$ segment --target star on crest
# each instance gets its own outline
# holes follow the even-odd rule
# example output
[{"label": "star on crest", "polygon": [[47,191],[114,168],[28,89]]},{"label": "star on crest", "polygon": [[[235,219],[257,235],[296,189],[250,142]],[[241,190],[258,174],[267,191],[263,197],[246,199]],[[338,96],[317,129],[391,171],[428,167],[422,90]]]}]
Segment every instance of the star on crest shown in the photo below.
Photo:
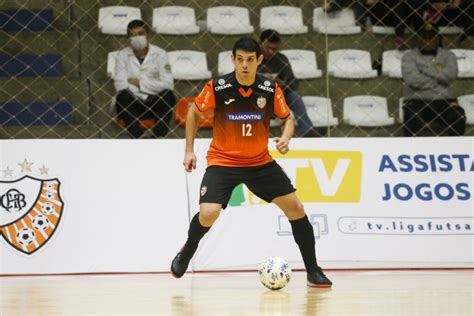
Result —
[{"label": "star on crest", "polygon": [[2,170],[3,172],[4,177],[12,177],[13,175],[13,170],[8,167],[6,169]]},{"label": "star on crest", "polygon": [[24,163],[18,163],[18,165],[22,168],[22,172],[28,171],[30,172],[32,171],[31,166],[35,163],[31,162],[28,162],[26,158],[25,158],[23,162]]},{"label": "star on crest", "polygon": [[38,168],[42,176],[43,175],[48,175],[49,169],[50,168],[45,167],[45,165],[42,166],[44,167]]}]

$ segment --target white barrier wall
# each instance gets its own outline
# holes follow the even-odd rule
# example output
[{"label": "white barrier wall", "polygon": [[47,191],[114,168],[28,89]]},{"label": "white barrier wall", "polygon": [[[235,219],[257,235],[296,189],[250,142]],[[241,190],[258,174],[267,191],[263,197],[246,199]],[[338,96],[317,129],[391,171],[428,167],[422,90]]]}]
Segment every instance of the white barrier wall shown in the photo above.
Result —
[{"label": "white barrier wall", "polygon": [[[35,249],[34,243],[19,251],[8,242],[5,232],[0,240],[0,274],[51,273],[168,271],[170,262],[184,241],[189,221],[186,194],[185,176],[180,163],[184,141],[108,140],[17,140],[0,142],[0,155],[0,195],[4,196],[3,205],[0,209],[0,225],[5,225],[9,214],[16,213],[13,202],[21,200],[18,193],[8,199],[4,197],[8,189],[19,188],[17,184],[7,183],[26,175],[41,179],[58,178],[61,184],[59,189],[64,205],[60,220],[50,238],[42,247],[30,254],[22,253]],[[37,201],[37,195],[20,190],[26,201]],[[27,224],[28,216],[23,216],[24,220],[18,220],[15,225],[18,230]],[[9,230],[11,239],[15,241],[16,237],[13,228]],[[35,208],[42,214],[41,204]],[[33,229],[38,237],[43,237],[41,233]],[[31,210],[33,219],[38,211]],[[4,205],[12,207],[8,213]],[[24,215],[19,212],[17,218]]]},{"label": "white barrier wall", "polygon": [[[290,153],[284,156],[273,153],[292,181],[311,221],[315,232],[317,255],[323,266],[333,268],[376,267],[380,268],[397,267],[473,267],[473,254],[474,206],[472,197],[473,173],[473,138],[371,138],[319,139],[315,140],[292,139]],[[230,205],[221,215],[217,224],[202,243],[193,263],[195,270],[250,269],[266,257],[273,255],[285,257],[296,268],[303,268],[300,255],[292,236],[289,223],[275,205],[264,204],[244,187],[235,189]],[[204,150],[198,153],[200,164],[197,172],[190,177],[191,207],[197,211],[199,188],[205,154]]]},{"label": "white barrier wall", "polygon": [[[171,260],[185,240],[190,218],[197,210],[201,179],[205,169],[205,155],[210,140],[196,140],[198,169],[186,176],[182,164],[184,140],[6,140],[0,142],[0,274],[29,274],[95,272],[135,272],[168,271]],[[385,267],[473,267],[473,251],[473,137],[457,138],[401,138],[293,139],[290,154],[282,156],[272,152],[292,180],[314,227],[318,257],[325,268]],[[263,203],[244,187],[236,187],[228,207],[202,242],[190,268],[197,270],[225,270],[254,269],[265,256],[276,255],[287,258],[294,268],[302,268],[302,263],[287,220],[275,206]]]}]

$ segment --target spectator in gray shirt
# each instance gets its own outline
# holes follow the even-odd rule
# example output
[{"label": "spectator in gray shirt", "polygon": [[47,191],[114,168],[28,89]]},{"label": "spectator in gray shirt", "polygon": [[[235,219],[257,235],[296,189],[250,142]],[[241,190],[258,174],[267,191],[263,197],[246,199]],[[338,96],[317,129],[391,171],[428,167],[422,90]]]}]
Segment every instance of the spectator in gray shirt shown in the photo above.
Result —
[{"label": "spectator in gray shirt", "polygon": [[458,72],[456,56],[450,51],[441,47],[441,38],[435,24],[424,24],[417,33],[417,48],[406,53],[402,59],[402,75],[405,85],[405,103],[403,107],[404,121],[404,136],[414,136],[425,135],[429,136],[442,135],[456,136],[463,135],[465,131],[466,116],[464,110],[460,107],[451,91],[451,84],[455,81]]}]

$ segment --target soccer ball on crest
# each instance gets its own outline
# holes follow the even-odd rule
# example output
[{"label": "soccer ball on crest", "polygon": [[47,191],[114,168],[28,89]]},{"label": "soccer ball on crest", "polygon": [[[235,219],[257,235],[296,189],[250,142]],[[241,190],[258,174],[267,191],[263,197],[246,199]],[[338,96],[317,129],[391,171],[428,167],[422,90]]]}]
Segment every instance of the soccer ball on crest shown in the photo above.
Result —
[{"label": "soccer ball on crest", "polygon": [[258,272],[261,283],[266,287],[272,290],[278,290],[284,287],[289,283],[291,276],[291,269],[288,263],[285,259],[278,257],[269,257],[262,262],[259,267]]}]

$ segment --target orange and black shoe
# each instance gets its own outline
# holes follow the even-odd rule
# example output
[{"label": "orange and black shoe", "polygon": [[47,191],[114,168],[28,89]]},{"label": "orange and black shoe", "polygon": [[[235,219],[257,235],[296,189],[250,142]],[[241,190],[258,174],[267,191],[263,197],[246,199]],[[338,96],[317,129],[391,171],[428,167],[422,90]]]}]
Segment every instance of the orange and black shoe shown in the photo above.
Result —
[{"label": "orange and black shoe", "polygon": [[322,288],[331,288],[332,284],[332,283],[326,276],[323,272],[320,266],[308,269],[307,274],[307,284],[309,287]]},{"label": "orange and black shoe", "polygon": [[172,275],[176,278],[181,278],[185,273],[188,267],[191,257],[189,256],[185,256],[181,250],[174,258],[171,264],[171,268],[170,268]]}]

